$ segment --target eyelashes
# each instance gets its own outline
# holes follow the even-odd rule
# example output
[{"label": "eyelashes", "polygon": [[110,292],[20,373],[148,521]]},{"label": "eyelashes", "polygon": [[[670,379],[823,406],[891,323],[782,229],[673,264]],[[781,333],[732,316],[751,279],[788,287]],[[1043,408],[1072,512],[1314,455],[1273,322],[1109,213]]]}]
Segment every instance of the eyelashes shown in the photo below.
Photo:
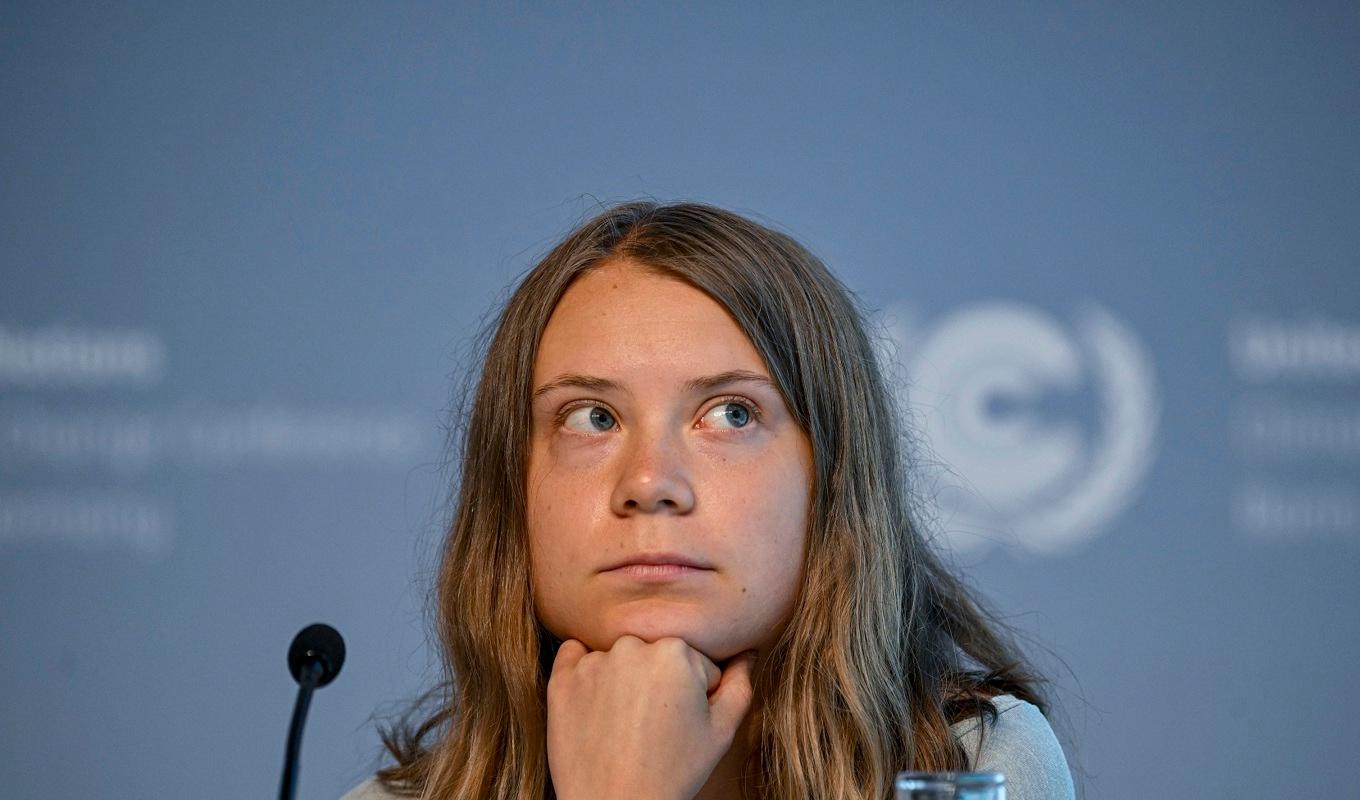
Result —
[{"label": "eyelashes", "polygon": [[[618,417],[607,404],[596,400],[580,400],[566,405],[555,414],[553,421],[555,430],[564,428],[572,433],[584,435],[604,434],[610,432],[618,424]],[[713,429],[729,432],[742,432],[754,427],[753,423],[763,422],[763,413],[759,406],[752,401],[742,396],[731,395],[718,398],[701,414],[701,419],[706,419],[716,411],[732,406],[740,408],[747,417],[747,423],[732,427],[718,427]],[[585,423],[589,429],[585,430],[567,426],[568,419],[582,409],[588,409],[592,411]],[[601,429],[592,427],[594,423],[606,420],[610,423],[609,427]]]}]

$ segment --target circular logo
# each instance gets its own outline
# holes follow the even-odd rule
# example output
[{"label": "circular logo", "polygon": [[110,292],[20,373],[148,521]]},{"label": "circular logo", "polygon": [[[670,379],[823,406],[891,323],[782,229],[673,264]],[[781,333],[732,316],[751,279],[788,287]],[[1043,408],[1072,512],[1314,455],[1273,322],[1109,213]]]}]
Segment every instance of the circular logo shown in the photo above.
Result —
[{"label": "circular logo", "polygon": [[964,307],[931,325],[917,341],[899,329],[896,333],[908,359],[904,406],[912,412],[929,453],[962,483],[936,495],[949,546],[966,551],[1012,535],[1023,548],[1040,553],[1057,553],[1098,535],[1132,500],[1153,460],[1160,408],[1152,361],[1131,330],[1106,310],[1091,303],[1078,308],[1069,327],[1034,308],[1010,302],[991,302]]}]

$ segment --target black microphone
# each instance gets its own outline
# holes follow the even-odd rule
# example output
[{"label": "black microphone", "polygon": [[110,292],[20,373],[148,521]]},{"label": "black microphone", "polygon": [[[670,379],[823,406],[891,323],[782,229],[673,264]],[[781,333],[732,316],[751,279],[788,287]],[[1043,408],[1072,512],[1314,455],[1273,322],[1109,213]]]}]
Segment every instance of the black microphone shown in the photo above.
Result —
[{"label": "black microphone", "polygon": [[339,673],[345,659],[345,644],[337,630],[323,623],[315,623],[301,630],[295,637],[289,649],[287,660],[290,672],[299,685],[299,689],[289,729],[279,800],[293,800],[296,784],[302,731],[313,690],[329,684]]}]

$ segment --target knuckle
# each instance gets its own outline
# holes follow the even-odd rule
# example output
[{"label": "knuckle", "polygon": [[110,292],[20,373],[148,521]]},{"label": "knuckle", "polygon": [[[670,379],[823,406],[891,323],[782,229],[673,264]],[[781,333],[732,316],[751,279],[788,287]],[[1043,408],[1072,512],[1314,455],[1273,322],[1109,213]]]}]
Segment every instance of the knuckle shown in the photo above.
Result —
[{"label": "knuckle", "polygon": [[685,655],[687,658],[691,653],[691,649],[683,639],[676,637],[665,637],[657,640],[656,645],[666,653],[671,654]]}]

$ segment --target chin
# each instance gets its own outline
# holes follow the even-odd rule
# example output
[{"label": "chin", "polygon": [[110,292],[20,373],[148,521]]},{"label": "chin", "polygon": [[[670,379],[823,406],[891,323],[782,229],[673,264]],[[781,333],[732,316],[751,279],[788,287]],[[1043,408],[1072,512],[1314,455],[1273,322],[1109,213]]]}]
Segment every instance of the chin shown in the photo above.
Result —
[{"label": "chin", "polygon": [[670,637],[679,638],[712,660],[721,660],[741,651],[724,646],[725,632],[714,630],[712,624],[697,618],[693,612],[686,613],[668,609],[631,609],[613,614],[598,635],[599,647],[592,642],[586,642],[593,649],[607,649],[619,638],[626,635],[632,635],[646,642],[653,642]]}]

